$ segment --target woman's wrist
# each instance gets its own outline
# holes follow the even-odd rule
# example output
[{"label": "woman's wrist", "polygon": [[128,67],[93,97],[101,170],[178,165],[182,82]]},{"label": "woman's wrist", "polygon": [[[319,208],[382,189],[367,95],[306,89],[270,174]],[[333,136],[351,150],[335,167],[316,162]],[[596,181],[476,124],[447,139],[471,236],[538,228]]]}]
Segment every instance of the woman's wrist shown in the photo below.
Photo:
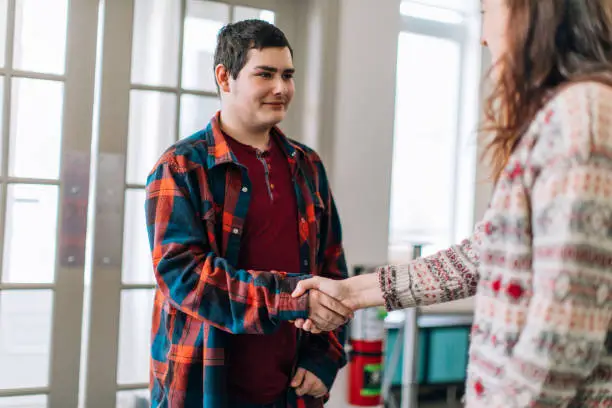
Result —
[{"label": "woman's wrist", "polygon": [[344,281],[346,284],[349,294],[348,298],[351,304],[350,306],[355,309],[359,309],[384,305],[384,300],[381,288],[378,279],[378,274],[374,273],[370,273],[351,277]]}]

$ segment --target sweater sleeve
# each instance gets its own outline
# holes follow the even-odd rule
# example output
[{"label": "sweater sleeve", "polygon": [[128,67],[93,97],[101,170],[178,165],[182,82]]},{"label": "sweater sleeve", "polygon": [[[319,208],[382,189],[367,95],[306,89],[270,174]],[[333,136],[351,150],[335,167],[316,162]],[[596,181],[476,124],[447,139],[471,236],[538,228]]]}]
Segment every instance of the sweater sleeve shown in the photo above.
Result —
[{"label": "sweater sleeve", "polygon": [[429,256],[416,259],[406,264],[385,266],[378,269],[381,288],[387,310],[393,310],[418,306],[423,306],[466,298],[474,295],[479,278],[478,271],[479,260],[474,245],[479,243],[484,224],[478,223],[472,236],[458,244]]}]

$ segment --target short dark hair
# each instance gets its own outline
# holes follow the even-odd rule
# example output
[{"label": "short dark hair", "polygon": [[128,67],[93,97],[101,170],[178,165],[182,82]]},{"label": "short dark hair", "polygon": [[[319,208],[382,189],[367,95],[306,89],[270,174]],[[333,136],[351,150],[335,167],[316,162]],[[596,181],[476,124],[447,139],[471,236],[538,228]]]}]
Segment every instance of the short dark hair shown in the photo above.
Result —
[{"label": "short dark hair", "polygon": [[288,47],[293,58],[293,51],[285,35],[278,27],[265,21],[256,19],[249,19],[226,25],[218,33],[216,50],[215,50],[213,70],[221,63],[229,72],[233,79],[237,78],[239,73],[246,64],[249,50],[254,49],[260,50],[265,48],[276,47]]}]

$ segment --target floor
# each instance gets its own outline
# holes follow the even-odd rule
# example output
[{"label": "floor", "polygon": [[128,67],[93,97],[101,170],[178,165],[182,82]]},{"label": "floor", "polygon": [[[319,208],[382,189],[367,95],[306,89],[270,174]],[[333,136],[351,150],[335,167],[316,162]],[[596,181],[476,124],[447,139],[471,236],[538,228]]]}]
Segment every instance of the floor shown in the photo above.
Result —
[{"label": "floor", "polygon": [[[417,407],[410,407],[413,408],[461,408],[461,403],[460,401],[463,394],[462,386],[451,386],[447,387],[427,387],[419,390],[419,399]],[[399,408],[401,400],[401,388],[398,387],[391,390],[393,401],[390,401],[385,404],[385,408]]]}]

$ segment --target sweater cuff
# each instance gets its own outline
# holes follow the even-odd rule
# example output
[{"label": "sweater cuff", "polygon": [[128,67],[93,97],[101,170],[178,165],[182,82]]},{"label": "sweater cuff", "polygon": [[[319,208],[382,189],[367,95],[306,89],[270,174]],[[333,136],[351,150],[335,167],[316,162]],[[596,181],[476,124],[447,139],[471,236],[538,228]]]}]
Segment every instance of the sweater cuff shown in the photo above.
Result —
[{"label": "sweater cuff", "polygon": [[385,308],[389,311],[418,306],[412,290],[413,281],[412,277],[410,264],[407,265],[389,265],[379,268],[377,272],[379,277],[379,282],[385,303]]}]

